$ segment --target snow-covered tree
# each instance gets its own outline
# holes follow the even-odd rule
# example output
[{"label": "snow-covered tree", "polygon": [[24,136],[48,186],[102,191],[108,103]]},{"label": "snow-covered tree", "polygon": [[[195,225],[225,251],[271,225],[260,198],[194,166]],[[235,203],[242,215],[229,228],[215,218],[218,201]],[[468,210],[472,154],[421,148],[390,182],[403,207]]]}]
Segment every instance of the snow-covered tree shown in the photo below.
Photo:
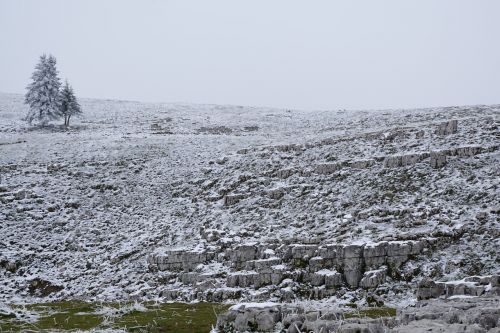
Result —
[{"label": "snow-covered tree", "polygon": [[77,100],[72,87],[66,81],[60,95],[61,102],[60,107],[60,113],[64,118],[64,125],[69,127],[70,118],[73,116],[77,116],[82,114],[81,108]]},{"label": "snow-covered tree", "polygon": [[29,111],[26,119],[30,125],[34,120],[37,120],[42,126],[47,124],[51,120],[59,118],[60,114],[60,102],[59,89],[61,84],[56,67],[56,59],[52,55],[46,56],[45,54],[40,57],[40,62],[36,65],[35,70],[32,75],[32,82],[28,85],[25,97],[25,103],[29,105]]}]

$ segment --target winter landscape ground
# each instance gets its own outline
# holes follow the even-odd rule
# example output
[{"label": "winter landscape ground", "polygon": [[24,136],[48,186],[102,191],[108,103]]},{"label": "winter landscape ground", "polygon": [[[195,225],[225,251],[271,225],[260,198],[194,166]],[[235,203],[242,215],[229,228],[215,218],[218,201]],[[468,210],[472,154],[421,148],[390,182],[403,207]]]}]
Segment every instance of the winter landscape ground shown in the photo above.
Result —
[{"label": "winter landscape ground", "polygon": [[38,304],[64,301],[91,307],[77,312],[94,314],[93,325],[69,327],[88,330],[163,330],[150,322],[134,326],[114,325],[109,314],[148,313],[151,308],[171,304],[189,312],[184,303],[211,305],[216,314],[194,316],[211,325],[165,330],[192,333],[214,326],[214,331],[329,332],[499,332],[500,305],[499,132],[500,105],[462,106],[405,110],[343,111],[306,111],[236,106],[144,103],[124,101],[81,99],[84,118],[74,121],[69,129],[54,125],[43,128],[30,127],[22,119],[27,112],[22,95],[0,94],[0,331],[42,330],[54,331],[64,326],[36,326],[55,312],[37,310]]}]

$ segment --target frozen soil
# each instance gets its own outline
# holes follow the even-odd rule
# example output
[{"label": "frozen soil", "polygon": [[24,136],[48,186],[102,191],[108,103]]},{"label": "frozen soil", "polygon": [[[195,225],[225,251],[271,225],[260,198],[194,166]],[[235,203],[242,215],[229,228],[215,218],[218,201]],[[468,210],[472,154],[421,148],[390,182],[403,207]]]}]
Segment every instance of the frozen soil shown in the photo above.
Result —
[{"label": "frozen soil", "polygon": [[[411,271],[414,277],[430,276],[444,281],[471,275],[499,274],[499,254],[499,123],[500,105],[403,110],[365,111],[307,111],[231,106],[178,104],[151,104],[134,102],[85,99],[81,101],[84,117],[65,130],[58,126],[31,128],[22,119],[27,110],[20,95],[0,94],[0,302],[15,303],[70,299],[118,301],[157,299],[163,282],[160,275],[148,266],[147,257],[160,249],[197,248],[219,243],[236,244],[247,242],[330,243],[367,243],[388,240],[412,240],[428,237],[440,239],[440,247],[407,263],[403,270]],[[483,149],[479,154],[448,157],[446,165],[438,169],[432,168],[428,158],[412,165],[397,167],[384,167],[384,159],[389,156],[473,146]],[[458,120],[458,132],[450,135],[436,135],[436,126],[450,120]]]}]

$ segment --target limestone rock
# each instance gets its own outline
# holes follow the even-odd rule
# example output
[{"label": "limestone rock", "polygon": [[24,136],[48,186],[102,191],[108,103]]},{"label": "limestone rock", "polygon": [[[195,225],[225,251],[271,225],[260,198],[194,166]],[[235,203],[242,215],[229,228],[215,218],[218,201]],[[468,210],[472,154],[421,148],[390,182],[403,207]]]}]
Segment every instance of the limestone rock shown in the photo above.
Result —
[{"label": "limestone rock", "polygon": [[458,121],[456,120],[453,120],[439,124],[437,129],[436,130],[436,134],[439,135],[447,135],[456,133],[458,128]]},{"label": "limestone rock", "polygon": [[226,249],[226,258],[237,266],[239,266],[243,263],[248,261],[257,259],[258,255],[258,247],[256,243],[248,243],[237,246],[235,249]]},{"label": "limestone rock", "polygon": [[228,312],[218,317],[217,322],[217,327],[220,331],[224,332],[228,331],[245,332],[249,331],[270,332],[274,329],[275,325],[281,320],[281,308],[278,306],[271,303],[246,303],[233,306]]},{"label": "limestone rock", "polygon": [[338,272],[329,270],[325,270],[324,274],[325,278],[325,285],[327,288],[332,287],[338,287],[342,285],[343,283],[342,274]]},{"label": "limestone rock", "polygon": [[223,200],[224,206],[229,206],[233,205],[237,203],[245,197],[242,195],[225,195]]},{"label": "limestone rock", "polygon": [[418,300],[424,300],[432,298],[436,298],[442,295],[443,294],[445,289],[444,284],[440,283],[441,284],[436,284],[432,279],[428,278],[424,278],[423,280],[419,282],[417,291],[417,295],[416,295]]},{"label": "limestone rock", "polygon": [[267,271],[271,270],[272,266],[274,266],[279,264],[283,261],[279,258],[277,257],[270,257],[272,258],[263,259],[251,260],[247,261],[244,265],[244,268],[248,270],[252,270],[254,269],[259,272],[263,271]]},{"label": "limestone rock", "polygon": [[215,257],[215,253],[210,251],[195,251],[184,249],[178,249],[174,250],[168,250],[162,253],[153,255],[148,258],[149,265],[155,267],[159,270],[180,271],[191,271],[200,264],[213,260]]},{"label": "limestone rock", "polygon": [[273,189],[267,190],[267,195],[272,199],[277,200],[281,198],[285,195],[286,191],[284,188],[275,188],[277,189]]},{"label": "limestone rock", "polygon": [[339,163],[325,163],[323,164],[318,165],[314,168],[314,172],[318,174],[330,174],[335,172],[341,169],[342,167],[343,166]]},{"label": "limestone rock", "polygon": [[437,151],[431,151],[430,156],[430,164],[432,168],[440,168],[446,165],[446,156],[443,152]]},{"label": "limestone rock", "polygon": [[363,256],[363,245],[348,245],[343,248],[343,260],[344,258],[343,267],[344,277],[348,285],[352,287],[357,287],[362,276],[363,272],[363,263],[364,265]]},{"label": "limestone rock", "polygon": [[317,256],[310,259],[308,264],[309,266],[309,271],[312,272],[316,272],[324,268],[324,260],[322,257],[318,256]]},{"label": "limestone rock", "polygon": [[383,268],[376,270],[369,271],[365,272],[359,284],[360,287],[367,289],[375,288],[381,284],[383,284],[385,281],[387,273],[387,270],[384,266]]},{"label": "limestone rock", "polygon": [[239,272],[235,272],[228,275],[226,283],[228,287],[243,287],[243,288],[247,287],[254,286],[257,284],[259,275],[257,272],[253,271],[237,271]]},{"label": "limestone rock", "polygon": [[387,253],[388,242],[380,242],[378,243],[365,245],[363,255],[365,262],[365,266],[369,269],[374,269],[383,265],[386,263],[386,259]]},{"label": "limestone rock", "polygon": [[351,168],[358,169],[365,169],[370,167],[374,165],[375,163],[376,162],[372,159],[367,159],[363,160],[358,160],[350,162],[348,164]]},{"label": "limestone rock", "polygon": [[323,258],[324,266],[326,268],[338,267],[342,267],[343,263],[343,246],[336,244],[326,244],[318,248],[318,252],[319,256]]},{"label": "limestone rock", "polygon": [[310,274],[309,278],[312,286],[320,286],[325,284],[325,275],[322,274],[318,272]]},{"label": "limestone rock", "polygon": [[412,242],[404,241],[401,242],[395,241],[393,242],[389,242],[387,248],[387,259],[386,263],[392,267],[390,268],[395,268],[395,269],[399,268],[402,264],[408,260],[408,256],[412,253]]},{"label": "limestone rock", "polygon": [[285,179],[289,177],[295,173],[297,171],[293,169],[281,169],[276,172],[276,177],[283,179]]},{"label": "limestone rock", "polygon": [[456,323],[447,325],[439,321],[432,320],[426,319],[422,319],[411,322],[407,325],[395,328],[390,332],[397,333],[426,333],[430,332],[443,333],[454,333],[458,332],[479,333],[486,333],[486,330],[482,328],[475,324],[471,325],[467,325],[461,324]]},{"label": "limestone rock", "polygon": [[299,152],[303,150],[304,150],[304,146],[299,144],[289,144],[285,145],[278,145],[273,147],[276,151],[281,152]]},{"label": "limestone rock", "polygon": [[296,244],[292,246],[291,247],[291,258],[296,259],[302,259],[314,257],[317,249],[318,247],[317,245],[301,244]]},{"label": "limestone rock", "polygon": [[322,269],[322,270],[309,274],[308,278],[312,286],[320,286],[324,285],[328,288],[337,287],[341,286],[343,283],[342,274],[334,270]]},{"label": "limestone rock", "polygon": [[389,168],[402,167],[415,165],[415,164],[428,157],[428,153],[416,153],[412,154],[398,155],[391,156],[387,156],[384,160],[384,167]]},{"label": "limestone rock", "polygon": [[481,153],[483,150],[481,146],[463,146],[465,147],[460,147],[448,150],[448,155],[452,156],[465,157],[470,157]]},{"label": "limestone rock", "polygon": [[495,298],[476,297],[472,298],[442,299],[427,300],[419,302],[413,307],[409,307],[402,310],[398,313],[398,319],[400,323],[400,327],[395,328],[394,332],[485,332],[493,328],[498,327],[498,322],[500,319],[500,298]]}]

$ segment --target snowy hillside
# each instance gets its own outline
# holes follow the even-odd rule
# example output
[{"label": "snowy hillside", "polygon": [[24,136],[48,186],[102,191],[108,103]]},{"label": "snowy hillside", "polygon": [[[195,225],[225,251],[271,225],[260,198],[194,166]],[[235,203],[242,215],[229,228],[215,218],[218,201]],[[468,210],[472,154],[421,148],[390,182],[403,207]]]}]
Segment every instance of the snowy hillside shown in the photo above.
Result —
[{"label": "snowy hillside", "polygon": [[[355,291],[362,285],[375,289],[384,302],[400,304],[416,299],[412,289],[426,275],[446,282],[472,275],[498,274],[500,168],[499,170],[499,105],[407,110],[369,111],[322,111],[314,112],[233,106],[143,103],[105,100],[81,100],[84,118],[75,120],[69,132],[56,127],[32,130],[22,119],[27,112],[21,95],[0,94],[0,301],[11,303],[47,299],[119,300],[140,299],[208,299],[207,291],[226,291],[217,301],[233,299],[282,301],[310,297],[312,291],[325,289],[325,278],[339,272],[337,283],[346,302],[363,301],[364,293]],[[347,246],[358,246],[365,254],[358,268],[347,265]],[[343,264],[326,263],[329,243],[342,246]],[[369,264],[366,252],[384,242],[383,262]],[[284,274],[264,282],[258,264]],[[317,291],[315,297],[319,299],[339,294]],[[322,280],[316,283],[312,274],[323,270]],[[378,269],[389,270],[375,283]],[[396,247],[394,260],[384,247]],[[202,253],[193,259],[184,253]],[[399,249],[409,245],[411,252]],[[305,271],[308,277],[296,278]],[[251,256],[244,257],[250,247]]]}]

